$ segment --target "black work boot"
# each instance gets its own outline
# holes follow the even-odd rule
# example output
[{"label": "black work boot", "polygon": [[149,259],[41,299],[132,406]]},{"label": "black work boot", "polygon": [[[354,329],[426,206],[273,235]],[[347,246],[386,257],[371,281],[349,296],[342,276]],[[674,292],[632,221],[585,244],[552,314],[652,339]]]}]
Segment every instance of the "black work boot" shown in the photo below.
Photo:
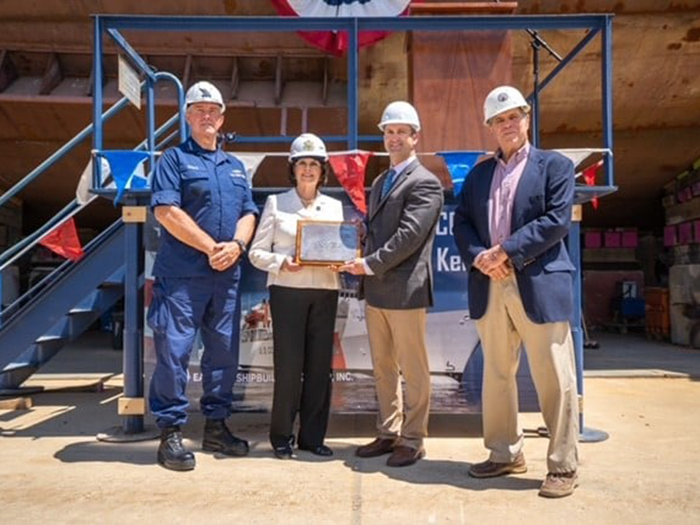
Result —
[{"label": "black work boot", "polygon": [[161,430],[161,441],[158,450],[157,459],[158,463],[169,470],[180,471],[185,471],[194,470],[196,463],[194,454],[186,449],[182,441],[182,434],[179,426],[169,426]]},{"label": "black work boot", "polygon": [[248,454],[249,450],[248,442],[233,435],[227,427],[223,419],[207,419],[205,425],[203,441],[202,447],[204,451],[217,452],[230,456],[244,456]]}]

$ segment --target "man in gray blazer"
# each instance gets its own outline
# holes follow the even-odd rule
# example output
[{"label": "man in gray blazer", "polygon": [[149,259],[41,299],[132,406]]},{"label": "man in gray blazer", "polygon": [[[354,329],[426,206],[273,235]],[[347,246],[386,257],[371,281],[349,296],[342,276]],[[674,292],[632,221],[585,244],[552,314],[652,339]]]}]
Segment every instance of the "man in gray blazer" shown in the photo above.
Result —
[{"label": "man in gray blazer", "polygon": [[[372,185],[369,203],[365,256],[348,262],[339,269],[363,277],[361,291],[366,301],[366,316],[379,408],[377,424],[378,436],[374,441],[357,449],[356,456],[373,457],[391,453],[386,465],[399,467],[413,464],[425,455],[423,440],[427,433],[430,398],[430,372],[425,340],[426,308],[433,305],[431,256],[436,227],[443,204],[443,189],[437,177],[423,167],[417,159],[415,148],[419,139],[420,123],[416,109],[406,102],[398,101],[387,105],[379,125],[384,135],[384,146],[390,157],[391,168],[379,176]],[[401,385],[401,375],[405,381],[405,403]]]}]

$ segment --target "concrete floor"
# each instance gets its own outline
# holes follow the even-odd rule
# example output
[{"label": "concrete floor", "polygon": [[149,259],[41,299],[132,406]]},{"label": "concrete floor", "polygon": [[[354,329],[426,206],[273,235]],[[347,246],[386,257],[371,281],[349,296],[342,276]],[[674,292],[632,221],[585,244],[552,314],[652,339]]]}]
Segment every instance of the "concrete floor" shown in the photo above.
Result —
[{"label": "concrete floor", "polygon": [[[700,523],[700,499],[694,471],[700,461],[700,352],[648,341],[638,336],[599,335],[600,350],[586,350],[585,425],[610,433],[607,442],[581,444],[580,486],[574,496],[556,501],[539,498],[536,492],[545,474],[546,438],[528,437],[525,450],[530,469],[526,474],[491,480],[473,480],[465,474],[470,463],[485,458],[476,417],[436,416],[431,419],[431,437],[426,441],[427,458],[410,468],[387,468],[384,458],[360,459],[353,455],[354,447],[372,436],[372,416],[334,416],[327,443],[335,450],[335,457],[326,462],[301,451],[296,461],[283,462],[273,458],[266,438],[267,415],[245,414],[234,416],[237,433],[251,440],[252,451],[248,458],[223,458],[199,452],[202,419],[194,417],[185,434],[197,454],[198,468],[190,473],[172,473],[155,465],[155,442],[108,444],[96,441],[95,434],[119,423],[115,404],[120,391],[118,380],[108,381],[104,390],[95,392],[94,379],[120,371],[120,353],[102,347],[106,339],[92,334],[61,354],[34,380],[53,390],[31,396],[35,407],[29,410],[0,410],[0,515],[3,523],[131,523],[156,520],[166,523],[346,523],[350,524],[463,523]],[[522,426],[533,429],[542,424],[539,414],[523,414]]]}]

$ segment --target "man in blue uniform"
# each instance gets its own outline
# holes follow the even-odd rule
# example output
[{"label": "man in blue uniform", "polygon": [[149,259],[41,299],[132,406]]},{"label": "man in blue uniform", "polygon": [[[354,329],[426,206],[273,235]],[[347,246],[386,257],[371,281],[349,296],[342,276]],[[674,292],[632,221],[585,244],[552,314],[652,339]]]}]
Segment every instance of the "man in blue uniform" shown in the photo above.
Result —
[{"label": "man in blue uniform", "polygon": [[152,329],[156,356],[156,366],[151,380],[149,398],[150,408],[161,431],[161,441],[158,451],[158,463],[171,470],[193,470],[196,458],[182,443],[181,425],[186,422],[188,401],[185,393],[190,355],[197,331],[201,332],[204,349],[201,361],[203,392],[200,404],[206,419],[202,449],[231,456],[242,456],[248,453],[248,442],[231,434],[224,421],[232,412],[232,391],[238,367],[240,314],[240,298],[238,292],[240,273],[239,261],[254,232],[257,212],[246,177],[244,164],[217,148],[217,137],[224,120],[225,105],[218,89],[208,82],[198,82],[189,89],[186,96],[186,117],[191,130],[191,138],[179,146],[166,151],[155,168],[151,204],[155,217],[162,227],[161,243],[153,268],[155,280],[147,322]]}]

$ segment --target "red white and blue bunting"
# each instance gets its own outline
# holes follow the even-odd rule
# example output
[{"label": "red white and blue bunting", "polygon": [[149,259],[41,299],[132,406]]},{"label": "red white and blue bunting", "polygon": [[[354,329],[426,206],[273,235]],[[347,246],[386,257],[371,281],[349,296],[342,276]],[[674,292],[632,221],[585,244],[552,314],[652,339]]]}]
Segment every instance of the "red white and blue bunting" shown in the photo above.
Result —
[{"label": "red white and blue bunting", "polygon": [[[406,15],[408,11],[410,0],[271,0],[280,15],[285,16],[314,17],[390,17]],[[333,54],[342,55],[348,49],[348,36],[345,32],[323,31],[306,32],[302,31],[299,35],[313,45]],[[384,38],[390,33],[386,31],[368,31],[359,33],[358,39],[360,47],[371,45]]]}]

